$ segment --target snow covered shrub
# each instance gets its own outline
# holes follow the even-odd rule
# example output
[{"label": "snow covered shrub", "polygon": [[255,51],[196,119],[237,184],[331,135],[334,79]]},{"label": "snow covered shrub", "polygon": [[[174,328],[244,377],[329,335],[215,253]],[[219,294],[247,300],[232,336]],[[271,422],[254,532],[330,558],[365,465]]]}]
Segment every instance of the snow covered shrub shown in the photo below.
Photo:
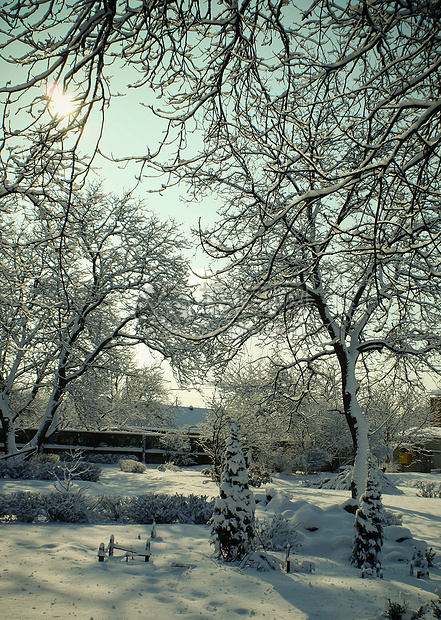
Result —
[{"label": "snow covered shrub", "polygon": [[116,495],[96,498],[94,509],[95,520],[102,522],[116,521],[125,523],[150,524],[154,522],[159,523],[179,523],[206,524],[211,518],[213,511],[213,501],[204,496],[191,495],[187,496],[176,494],[172,496],[164,494],[146,494],[141,496],[127,497]]},{"label": "snow covered shrub", "polygon": [[428,610],[428,606],[426,605],[421,606],[417,611],[410,610],[406,602],[403,604],[388,599],[388,608],[383,616],[389,620],[416,620],[425,616]]},{"label": "snow covered shrub", "polygon": [[254,569],[261,572],[267,572],[273,570],[280,570],[280,561],[276,558],[266,553],[265,551],[259,550],[246,555],[240,566],[241,569],[246,566]]},{"label": "snow covered shrub", "polygon": [[9,494],[2,494],[0,497],[0,518],[3,520],[11,520],[15,519],[20,522],[31,523],[36,519],[41,512],[41,508],[42,504],[40,494],[27,491],[20,491]]},{"label": "snow covered shrub", "polygon": [[[351,490],[351,486],[353,467],[350,465],[340,469],[336,475],[323,475],[316,481],[309,481],[310,486],[318,486],[319,488],[339,490]],[[385,474],[382,471],[375,467],[370,467],[375,470],[380,492],[384,493],[400,495],[404,492],[397,488],[395,484],[389,480]]]},{"label": "snow covered shrub", "polygon": [[198,496],[191,494],[186,497],[186,512],[190,520],[189,522],[196,524],[207,524],[210,520],[213,514],[214,506],[214,500],[212,499],[208,500],[206,496]]},{"label": "snow covered shrub", "polygon": [[413,576],[415,575],[418,578],[429,577],[429,566],[428,561],[425,555],[421,549],[415,548],[412,558],[410,562],[410,575]]},{"label": "snow covered shrub", "polygon": [[152,523],[154,519],[158,523],[178,523],[207,524],[212,516],[214,504],[213,500],[208,500],[206,496],[182,495],[169,496],[164,494],[153,494],[136,497],[110,496],[103,496],[95,498],[84,495],[80,492],[60,492],[44,495],[38,493],[24,492],[0,495],[0,521],[11,520],[15,519],[22,522],[32,522],[41,516],[50,521],[57,521],[77,523],[94,522],[108,523],[113,522],[140,524]]},{"label": "snow covered shrub", "polygon": [[438,597],[438,600],[432,600],[428,603],[420,606],[417,610],[411,610],[406,602],[402,604],[388,600],[388,608],[385,613],[380,616],[391,620],[417,620],[420,618],[425,618],[429,611],[433,611],[431,617],[441,620],[441,598],[439,590],[434,590]]},{"label": "snow covered shrub", "polygon": [[419,488],[417,495],[421,497],[430,498],[441,498],[441,483],[417,481],[415,485]]},{"label": "snow covered shrub", "polygon": [[438,589],[434,592],[438,595],[438,601],[434,600],[430,602],[430,605],[432,609],[433,617],[438,620],[440,620],[441,618],[441,594],[439,590]]},{"label": "snow covered shrub", "polygon": [[124,521],[123,517],[127,512],[124,502],[129,499],[118,495],[112,495],[110,496],[100,496],[95,498],[93,508],[94,520],[101,523],[118,522]]},{"label": "snow covered shrub", "polygon": [[383,508],[383,527],[385,527],[393,525],[401,526],[402,524],[402,516],[404,516],[400,513],[396,513],[391,510]]},{"label": "snow covered shrub", "polygon": [[160,464],[157,469],[162,472],[167,471],[175,472],[179,471],[179,467],[173,463],[171,462],[165,462],[167,463]]},{"label": "snow covered shrub", "polygon": [[381,500],[381,496],[378,485],[378,480],[373,469],[369,467],[369,474],[366,483],[366,489],[360,500],[359,507],[355,514],[355,535],[351,563],[361,570],[361,576],[381,576],[381,550],[383,542],[383,509]]},{"label": "snow covered shrub", "polygon": [[98,464],[87,461],[84,456],[84,451],[77,449],[65,454],[64,460],[59,462],[54,471],[55,477],[59,480],[62,474],[63,479],[74,480],[79,480],[91,482],[96,482],[99,480],[101,473],[101,468]]},{"label": "snow covered shrub", "polygon": [[121,471],[129,473],[145,473],[147,469],[145,465],[138,461],[131,459],[121,459],[119,462]]},{"label": "snow covered shrub", "polygon": [[91,512],[88,499],[81,492],[56,492],[41,497],[43,504],[43,514],[47,517],[49,521],[56,522],[81,523],[87,523],[91,521],[89,516]]},{"label": "snow covered shrub", "polygon": [[425,550],[425,557],[427,561],[428,567],[435,567],[434,560],[436,553],[432,550],[434,549],[430,548]]},{"label": "snow covered shrub", "polygon": [[179,509],[175,497],[163,494],[156,495],[144,495],[130,498],[130,502],[128,506],[130,512],[126,517],[126,522],[133,522],[147,524],[153,523],[154,520],[158,523],[171,523],[179,521],[178,515]]},{"label": "snow covered shrub", "polygon": [[211,529],[216,556],[228,562],[239,561],[254,550],[255,537],[254,526],[254,501],[253,494],[249,489],[245,461],[238,435],[237,424],[230,423],[230,435],[226,441],[226,446],[220,484],[220,494],[215,500],[213,516],[211,522]]},{"label": "snow covered shrub", "polygon": [[59,463],[61,457],[57,454],[49,453],[40,453],[42,454],[38,454],[29,461],[31,462],[35,459],[36,462],[41,463],[51,463],[55,464]]},{"label": "snow covered shrub", "polygon": [[81,459],[82,463],[81,468],[73,468],[67,464],[72,462],[72,458],[69,462],[63,461],[54,462],[45,460],[42,462],[38,459],[33,459],[29,461],[23,461],[15,463],[8,461],[0,461],[0,478],[22,479],[57,480],[64,477],[64,471],[69,467],[72,471],[71,478],[77,480],[84,480],[94,482],[99,480],[101,469],[99,465],[87,462]]},{"label": "snow covered shrub", "polygon": [[84,481],[95,482],[99,479],[101,472],[101,468],[97,465],[84,461],[83,453],[80,451],[76,451],[70,455],[69,460],[62,461],[54,469],[52,473],[56,480],[54,484],[58,492],[65,493],[70,493],[75,482],[79,480]]},{"label": "snow covered shrub", "polygon": [[247,470],[248,478],[248,482],[250,486],[259,487],[263,484],[271,483],[272,481],[271,474],[264,468],[260,465],[251,465]]},{"label": "snow covered shrub", "polygon": [[[114,464],[119,462],[121,458],[121,454],[107,454],[89,453],[87,456],[89,462],[93,463],[104,464]],[[127,458],[134,458],[131,456],[127,456]]]},{"label": "snow covered shrub", "polygon": [[0,478],[23,479],[31,479],[39,477],[36,474],[41,467],[38,463],[31,461],[23,461],[15,462],[11,460],[2,460],[0,463]]},{"label": "snow covered shrub", "polygon": [[270,521],[265,520],[262,522],[256,521],[256,536],[262,546],[265,550],[278,551],[284,551],[289,544],[291,550],[299,550],[300,544],[297,540],[298,534],[292,523],[280,514],[276,514]]},{"label": "snow covered shrub", "polygon": [[391,600],[392,599],[388,599],[388,608],[386,611],[386,617],[390,620],[402,620],[404,615],[407,611],[407,606]]},{"label": "snow covered shrub", "polygon": [[72,472],[72,480],[79,480],[91,482],[98,482],[102,471],[101,467],[96,463],[92,463],[88,461],[82,461],[82,467],[80,470]]}]

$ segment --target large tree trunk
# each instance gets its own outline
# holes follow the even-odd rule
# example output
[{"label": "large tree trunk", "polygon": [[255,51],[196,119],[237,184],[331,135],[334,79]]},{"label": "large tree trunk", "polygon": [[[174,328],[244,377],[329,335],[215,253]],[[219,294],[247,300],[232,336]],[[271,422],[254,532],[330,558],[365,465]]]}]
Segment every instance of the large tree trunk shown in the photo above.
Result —
[{"label": "large tree trunk", "polygon": [[28,444],[29,447],[35,447],[40,453],[42,445],[47,437],[57,430],[59,423],[59,409],[61,402],[62,395],[53,394],[52,394],[47,404],[45,413],[37,431],[31,440]]},{"label": "large tree trunk", "polygon": [[59,417],[58,413],[64,392],[62,388],[58,386],[53,391],[47,403],[44,415],[35,434],[23,447],[19,449],[16,444],[16,427],[11,409],[8,405],[8,401],[4,394],[0,396],[0,410],[2,425],[5,435],[5,454],[8,460],[17,461],[26,460],[31,455],[36,452],[40,452],[45,439],[57,429],[59,422]]},{"label": "large tree trunk", "polygon": [[357,381],[355,372],[356,358],[346,350],[338,355],[342,372],[342,392],[344,408],[344,412],[350,431],[353,443],[354,451],[354,465],[351,486],[352,497],[358,499],[365,490],[368,473],[369,449],[369,424],[362,412],[357,396],[359,385]]},{"label": "large tree trunk", "polygon": [[2,391],[0,395],[0,414],[5,440],[5,455],[14,455],[17,451],[15,434],[14,415],[10,405],[8,392]]}]

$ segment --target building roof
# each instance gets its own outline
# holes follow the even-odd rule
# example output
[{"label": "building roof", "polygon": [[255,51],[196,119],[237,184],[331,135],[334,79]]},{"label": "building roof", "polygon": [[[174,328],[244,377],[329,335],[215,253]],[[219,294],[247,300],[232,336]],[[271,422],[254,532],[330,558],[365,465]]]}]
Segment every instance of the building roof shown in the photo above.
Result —
[{"label": "building roof", "polygon": [[206,423],[209,410],[208,408],[195,407],[173,406],[172,412],[174,419],[175,426],[178,428],[189,427],[195,426],[199,424]]}]

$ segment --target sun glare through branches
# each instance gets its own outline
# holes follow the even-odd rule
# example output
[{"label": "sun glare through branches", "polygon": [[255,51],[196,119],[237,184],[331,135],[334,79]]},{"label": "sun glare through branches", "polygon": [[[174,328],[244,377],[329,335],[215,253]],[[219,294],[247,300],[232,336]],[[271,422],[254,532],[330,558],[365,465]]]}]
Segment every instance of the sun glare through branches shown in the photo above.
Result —
[{"label": "sun glare through branches", "polygon": [[49,110],[52,115],[56,117],[61,118],[68,116],[75,111],[75,104],[71,96],[64,92],[58,83],[54,82],[52,83],[48,83],[46,87],[46,96],[49,102]]}]

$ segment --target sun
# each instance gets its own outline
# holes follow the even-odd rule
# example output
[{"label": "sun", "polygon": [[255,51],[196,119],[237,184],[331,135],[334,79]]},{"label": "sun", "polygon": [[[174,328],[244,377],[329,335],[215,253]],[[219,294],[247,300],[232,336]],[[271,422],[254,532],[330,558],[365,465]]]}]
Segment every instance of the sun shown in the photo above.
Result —
[{"label": "sun", "polygon": [[61,118],[68,116],[75,111],[75,105],[73,99],[62,89],[58,83],[53,83],[51,84],[47,84],[46,89],[46,96],[49,102],[49,110],[52,115],[56,117]]}]

